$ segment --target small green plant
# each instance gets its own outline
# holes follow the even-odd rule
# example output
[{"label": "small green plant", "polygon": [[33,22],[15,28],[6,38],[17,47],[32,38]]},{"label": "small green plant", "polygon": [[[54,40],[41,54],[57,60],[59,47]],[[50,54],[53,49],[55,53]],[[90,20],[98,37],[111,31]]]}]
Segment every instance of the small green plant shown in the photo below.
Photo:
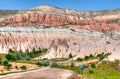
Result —
[{"label": "small green plant", "polygon": [[19,68],[22,70],[26,70],[28,68],[24,65]]},{"label": "small green plant", "polygon": [[83,59],[78,57],[76,61],[83,61],[81,60]]},{"label": "small green plant", "polygon": [[49,66],[50,65],[49,61],[46,61],[46,60],[42,62],[42,65],[45,66]]},{"label": "small green plant", "polygon": [[86,62],[89,58],[89,56],[85,56],[85,57]]},{"label": "small green plant", "polygon": [[95,72],[93,70],[89,70],[89,74],[90,72],[91,74]]},{"label": "small green plant", "polygon": [[91,58],[94,56],[91,54],[88,56]]},{"label": "small green plant", "polygon": [[95,64],[93,62],[91,65],[91,68],[96,68]]},{"label": "small green plant", "polygon": [[52,62],[51,65],[51,67],[56,67],[58,65],[57,62]]},{"label": "small green plant", "polygon": [[15,69],[18,70],[19,69],[18,66],[15,66]]},{"label": "small green plant", "polygon": [[83,70],[88,67],[87,66],[86,64],[81,64],[83,65],[79,65],[78,68],[78,69],[81,73],[85,71]]}]

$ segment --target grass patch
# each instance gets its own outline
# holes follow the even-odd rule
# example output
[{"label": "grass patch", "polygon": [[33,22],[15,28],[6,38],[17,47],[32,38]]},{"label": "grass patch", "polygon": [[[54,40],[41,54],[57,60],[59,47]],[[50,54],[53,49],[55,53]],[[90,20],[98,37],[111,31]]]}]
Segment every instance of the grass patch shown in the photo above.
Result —
[{"label": "grass patch", "polygon": [[95,68],[94,68],[92,72],[94,73],[90,73],[90,71],[85,71],[83,74],[86,79],[92,78],[93,79],[120,79],[120,72],[113,67],[109,64],[105,63],[103,63],[99,65]]}]

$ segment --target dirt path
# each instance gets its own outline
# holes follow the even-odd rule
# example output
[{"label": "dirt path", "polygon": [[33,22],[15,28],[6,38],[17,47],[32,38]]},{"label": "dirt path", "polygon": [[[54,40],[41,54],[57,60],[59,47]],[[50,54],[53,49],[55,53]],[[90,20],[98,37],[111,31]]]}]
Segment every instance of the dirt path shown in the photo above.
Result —
[{"label": "dirt path", "polygon": [[55,68],[46,67],[42,68],[35,70],[26,72],[20,73],[11,74],[3,76],[0,76],[0,79],[66,79],[72,75],[74,73],[72,71],[68,70],[59,69]]}]

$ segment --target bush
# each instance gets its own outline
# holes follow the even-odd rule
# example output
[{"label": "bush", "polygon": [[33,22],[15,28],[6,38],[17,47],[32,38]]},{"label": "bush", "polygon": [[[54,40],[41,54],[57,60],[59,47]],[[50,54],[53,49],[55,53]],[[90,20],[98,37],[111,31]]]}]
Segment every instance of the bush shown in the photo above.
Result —
[{"label": "bush", "polygon": [[94,71],[93,70],[89,70],[89,73],[94,73]]},{"label": "bush", "polygon": [[11,69],[9,68],[12,67],[12,65],[11,64],[7,64],[6,66],[5,64],[5,69],[7,70]]},{"label": "bush", "polygon": [[8,60],[12,60],[12,55],[8,54],[7,54],[5,58]]},{"label": "bush", "polygon": [[18,70],[19,69],[18,66],[15,66],[15,69]]},{"label": "bush", "polygon": [[72,54],[70,52],[69,57],[69,58],[73,58]]},{"label": "bush", "polygon": [[44,66],[49,66],[51,64],[47,61],[43,61],[42,64]]},{"label": "bush", "polygon": [[84,64],[81,65],[80,66],[79,64],[78,69],[80,72],[84,72],[84,69],[88,66]]},{"label": "bush", "polygon": [[95,64],[93,62],[91,65],[91,68],[96,68]]},{"label": "bush", "polygon": [[52,62],[51,67],[56,67],[58,65],[57,62]]},{"label": "bush", "polygon": [[89,58],[89,56],[85,56],[85,60],[88,60]]},{"label": "bush", "polygon": [[24,66],[24,65],[19,68],[22,70],[26,70],[27,69],[26,66]]},{"label": "bush", "polygon": [[76,61],[83,61],[81,60],[83,59],[78,57]]},{"label": "bush", "polygon": [[41,62],[37,62],[36,65],[41,66],[42,66],[42,63]]},{"label": "bush", "polygon": [[91,58],[94,56],[91,54],[88,56]]},{"label": "bush", "polygon": [[71,62],[70,65],[72,67],[76,66],[75,65],[74,62]]},{"label": "bush", "polygon": [[8,65],[8,61],[5,57],[2,62],[2,63],[4,66]]}]

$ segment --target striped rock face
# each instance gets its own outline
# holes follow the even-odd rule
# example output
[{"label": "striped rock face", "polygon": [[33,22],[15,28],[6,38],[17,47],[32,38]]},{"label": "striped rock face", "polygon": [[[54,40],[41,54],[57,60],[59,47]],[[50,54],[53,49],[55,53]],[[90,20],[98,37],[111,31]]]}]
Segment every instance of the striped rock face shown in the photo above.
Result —
[{"label": "striped rock face", "polygon": [[109,56],[109,59],[114,60],[112,59],[118,58],[119,60],[119,50],[120,44],[119,35],[120,33],[118,32],[107,32],[109,33],[95,32],[95,31],[93,32],[85,30],[73,31],[68,29],[52,28],[40,29],[32,28],[10,27],[1,27],[0,30],[0,53],[8,53],[8,51],[10,48],[15,50],[19,50],[26,51],[27,49],[31,50],[34,48],[38,49],[39,48],[43,49],[46,48],[48,49],[47,53],[40,58],[64,58],[69,57],[70,52],[73,56],[85,57],[87,55],[93,54],[93,55],[104,52],[111,52],[112,54],[113,55]]}]

